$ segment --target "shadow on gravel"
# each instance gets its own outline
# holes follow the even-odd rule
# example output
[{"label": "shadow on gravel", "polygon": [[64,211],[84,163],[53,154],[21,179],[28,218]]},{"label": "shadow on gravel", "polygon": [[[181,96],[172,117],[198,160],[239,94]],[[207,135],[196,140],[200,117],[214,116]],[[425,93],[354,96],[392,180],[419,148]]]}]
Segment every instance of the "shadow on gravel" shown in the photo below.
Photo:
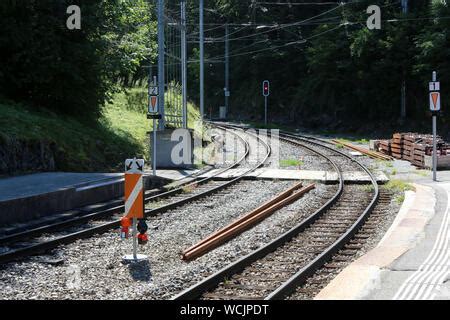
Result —
[{"label": "shadow on gravel", "polygon": [[135,281],[148,282],[150,281],[152,277],[149,261],[139,261],[141,262],[131,263],[128,266],[128,267],[130,274]]}]

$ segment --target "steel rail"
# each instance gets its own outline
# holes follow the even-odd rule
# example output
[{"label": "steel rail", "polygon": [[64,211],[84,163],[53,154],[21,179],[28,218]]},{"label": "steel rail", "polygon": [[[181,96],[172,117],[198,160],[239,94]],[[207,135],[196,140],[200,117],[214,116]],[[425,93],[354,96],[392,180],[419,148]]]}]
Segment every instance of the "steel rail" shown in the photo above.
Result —
[{"label": "steel rail", "polygon": [[[0,264],[2,264],[23,257],[42,252],[52,249],[60,245],[69,243],[79,239],[89,237],[96,234],[103,233],[120,226],[120,219],[115,221],[109,222],[96,226],[62,236],[46,241],[0,253]],[[228,187],[244,178],[245,175],[264,165],[271,153],[271,148],[267,143],[255,135],[247,133],[258,139],[265,147],[267,151],[264,158],[255,165],[242,173],[239,176],[216,187],[184,199],[170,203],[154,209],[145,210],[145,216],[153,216],[209,195]],[[211,176],[187,185],[196,185],[210,181],[214,178],[232,168],[237,166],[248,157],[250,150],[249,144],[240,135],[236,134],[245,143],[246,149],[245,155],[239,161],[239,163],[235,163]],[[123,209],[123,205],[106,210],[100,213],[95,213],[83,220],[87,221],[96,214],[107,215],[118,213]],[[66,223],[62,222],[55,226],[49,226],[48,229],[33,230],[34,234],[40,234],[51,229],[57,229],[75,224],[68,222]],[[186,185],[159,195],[153,196],[152,199],[155,199],[181,192]],[[21,239],[30,237],[28,235],[23,235]],[[235,133],[227,129],[229,131]]]},{"label": "steel rail", "polygon": [[[338,191],[321,207],[303,221],[286,232],[262,247],[241,258],[225,267],[208,277],[173,297],[172,300],[192,300],[198,298],[204,293],[218,285],[225,278],[227,278],[241,271],[247,266],[272,252],[296,236],[311,225],[325,213],[331,206],[337,202],[343,192],[344,184],[343,174],[335,162],[327,156],[305,145],[300,146],[323,158],[330,163],[338,175],[339,181]],[[295,141],[290,140],[292,143],[296,144]]]},{"label": "steel rail", "polygon": [[322,157],[332,164],[339,176],[339,188],[335,195],[311,215],[299,224],[266,245],[258,249],[244,257],[234,262],[172,298],[173,300],[196,299],[204,293],[218,285],[223,279],[231,276],[245,269],[247,266],[274,251],[289,241],[315,222],[319,218],[339,199],[343,191],[344,182],[341,171],[335,162],[329,157],[307,146],[304,143],[312,144],[339,154],[354,162],[368,174],[374,187],[374,195],[370,203],[354,224],[339,238],[331,245],[304,267],[271,293],[264,299],[278,299],[282,298],[303,282],[319,268],[325,264],[331,257],[335,253],[340,249],[353,237],[363,224],[375,206],[379,196],[378,184],[369,170],[359,162],[348,155],[325,145],[292,135],[284,132],[280,132],[280,138],[287,142],[293,143],[305,148]]},{"label": "steel rail", "polygon": [[192,260],[214,249],[246,231],[270,215],[284,207],[296,201],[306,193],[315,188],[315,184],[311,184],[298,190],[298,192],[293,192],[286,197],[278,200],[271,206],[265,209],[258,208],[249,214],[244,216],[230,224],[202,243],[195,245],[192,249],[182,252],[182,259],[186,261]]},{"label": "steel rail", "polygon": [[[322,266],[350,240],[361,228],[378,202],[379,196],[379,187],[376,179],[367,167],[358,161],[345,153],[333,149],[327,146],[322,145],[320,146],[334,151],[353,161],[369,175],[372,184],[374,188],[374,194],[371,201],[359,218],[350,226],[344,234],[315,258],[264,299],[269,300],[282,299],[294,290],[298,286],[306,281],[306,279]],[[307,141],[305,138],[296,138],[303,141]],[[291,136],[286,133],[281,133],[286,136]]]},{"label": "steel rail", "polygon": [[[0,237],[0,245],[1,245],[29,237],[36,236],[48,232],[52,232],[61,228],[65,228],[71,226],[88,222],[88,221],[102,218],[119,213],[124,210],[124,203],[123,199],[115,199],[110,201],[105,205],[88,214],[82,214],[72,218],[37,227],[19,232],[17,232]],[[237,166],[245,160],[249,153],[249,145],[243,138],[232,131],[225,128],[223,128],[238,137],[242,142],[245,148],[244,154],[237,160],[229,166],[217,172],[210,176],[197,181],[184,183],[171,190],[168,190],[158,194],[144,197],[144,203],[148,203],[152,201],[169,197],[183,192],[183,189],[187,187],[200,185],[210,181],[219,175]]]}]

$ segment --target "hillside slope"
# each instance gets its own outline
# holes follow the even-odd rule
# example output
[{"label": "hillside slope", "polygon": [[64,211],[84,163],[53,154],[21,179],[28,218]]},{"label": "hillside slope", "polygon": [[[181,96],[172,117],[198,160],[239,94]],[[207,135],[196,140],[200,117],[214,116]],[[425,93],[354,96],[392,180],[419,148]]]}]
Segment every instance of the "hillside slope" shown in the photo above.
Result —
[{"label": "hillside slope", "polygon": [[[151,130],[151,121],[146,119],[145,109],[146,97],[142,93],[144,89],[133,89],[115,95],[113,101],[104,107],[102,116],[98,122],[87,123],[76,118],[59,115],[47,110],[37,111],[26,106],[8,101],[0,101],[0,175],[25,173],[41,171],[66,171],[85,172],[102,171],[106,172],[122,170],[122,165],[125,158],[134,156],[148,158],[149,149],[147,131]],[[189,111],[191,119],[198,116],[198,112],[193,105],[189,105]],[[143,107],[134,107],[142,104]]]}]

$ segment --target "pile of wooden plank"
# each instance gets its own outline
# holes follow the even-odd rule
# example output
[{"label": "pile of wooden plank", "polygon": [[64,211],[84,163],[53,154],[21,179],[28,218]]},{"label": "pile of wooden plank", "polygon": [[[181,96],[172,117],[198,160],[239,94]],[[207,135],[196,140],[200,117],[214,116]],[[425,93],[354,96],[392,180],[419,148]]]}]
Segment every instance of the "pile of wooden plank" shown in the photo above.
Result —
[{"label": "pile of wooden plank", "polygon": [[398,133],[394,133],[393,138],[392,137],[390,145],[391,149],[391,154],[394,158],[399,159],[403,158],[402,157],[403,149],[403,138],[402,134]]},{"label": "pile of wooden plank", "polygon": [[[375,145],[376,150],[385,154],[390,155],[397,159],[407,160],[417,167],[422,168],[429,167],[429,158],[432,154],[433,144],[433,139],[432,135],[415,133],[409,133],[394,133],[392,139],[386,140],[379,140]],[[440,162],[442,168],[445,167],[450,167],[450,145],[445,142],[442,138],[438,136],[437,141],[438,167]]]}]

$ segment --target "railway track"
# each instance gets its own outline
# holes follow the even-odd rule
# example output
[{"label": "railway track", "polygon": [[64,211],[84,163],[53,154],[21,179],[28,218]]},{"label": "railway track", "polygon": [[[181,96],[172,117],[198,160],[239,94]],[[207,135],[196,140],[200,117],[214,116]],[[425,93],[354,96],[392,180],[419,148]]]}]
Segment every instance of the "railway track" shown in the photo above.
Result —
[{"label": "railway track", "polygon": [[312,299],[324,288],[325,288],[332,279],[360,255],[359,251],[368,245],[368,242],[372,240],[375,231],[382,222],[386,219],[390,212],[387,208],[392,200],[392,192],[380,188],[380,194],[378,203],[367,220],[362,228],[356,233],[355,237],[348,242],[345,246],[331,257],[331,258],[323,267],[319,269],[300,286],[286,298],[290,300],[299,300]]},{"label": "railway track", "polygon": [[[285,297],[328,261],[333,255],[344,247],[355,235],[368,217],[375,206],[379,196],[378,185],[375,179],[367,168],[346,154],[321,143],[286,133],[281,133],[280,137],[283,141],[307,149],[313,153],[327,160],[338,174],[339,178],[339,186],[334,196],[319,209],[299,224],[271,242],[219,271],[193,286],[176,295],[173,299],[280,299]],[[369,176],[371,181],[371,189],[360,186],[345,185],[342,174],[342,168],[358,168]]]},{"label": "railway track", "polygon": [[[53,249],[60,245],[70,243],[78,239],[105,232],[120,226],[120,220],[125,206],[121,204],[111,208],[95,211],[91,213],[27,230],[6,235],[0,238],[0,264]],[[246,174],[264,165],[271,152],[270,145],[253,134],[251,138],[257,140],[259,146],[256,152],[261,153],[261,150],[265,150],[263,156],[259,154],[255,157],[257,161],[249,165],[246,161],[253,153],[249,144],[240,133],[236,133],[230,128],[218,127],[234,134],[245,146],[245,152],[236,162],[207,178],[185,184],[172,190],[156,195],[145,198],[146,205],[145,216],[154,216],[196,200],[206,197],[231,186],[242,180]],[[240,167],[246,168],[239,176],[228,181],[214,181],[214,178],[232,168]]]}]

